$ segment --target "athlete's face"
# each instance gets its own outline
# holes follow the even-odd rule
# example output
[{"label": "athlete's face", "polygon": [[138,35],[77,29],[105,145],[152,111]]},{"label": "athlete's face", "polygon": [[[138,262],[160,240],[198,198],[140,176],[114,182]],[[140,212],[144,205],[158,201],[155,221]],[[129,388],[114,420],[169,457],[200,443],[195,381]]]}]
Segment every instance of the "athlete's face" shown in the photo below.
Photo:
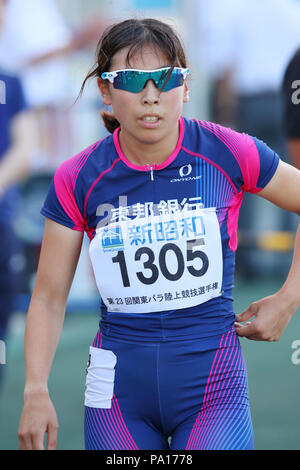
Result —
[{"label": "athlete's face", "polygon": [[[143,90],[138,93],[134,93],[122,90],[116,89],[107,80],[103,81],[99,79],[98,82],[104,104],[112,107],[113,111],[121,126],[121,132],[123,136],[133,138],[142,143],[157,143],[178,133],[178,121],[182,113],[183,103],[188,101],[189,97],[189,92],[186,80],[183,86],[177,87],[165,92],[161,92],[150,79]],[[109,71],[131,68],[143,70],[152,70],[170,66],[167,60],[160,50],[150,45],[144,47],[142,51],[131,58],[129,67],[126,61],[128,48],[121,49],[113,58],[111,66]],[[159,119],[155,122],[147,122],[147,116],[156,115]]]}]

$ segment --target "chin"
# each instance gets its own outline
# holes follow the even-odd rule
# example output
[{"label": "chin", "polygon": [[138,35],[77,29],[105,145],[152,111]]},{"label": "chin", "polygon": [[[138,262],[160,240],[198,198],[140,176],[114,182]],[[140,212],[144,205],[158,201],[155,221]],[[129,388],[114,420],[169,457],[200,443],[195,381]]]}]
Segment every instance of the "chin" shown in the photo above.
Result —
[{"label": "chin", "polygon": [[165,138],[166,137],[166,133],[161,131],[162,130],[156,129],[158,130],[147,130],[139,134],[137,138],[139,140],[148,144],[154,144],[159,142]]}]

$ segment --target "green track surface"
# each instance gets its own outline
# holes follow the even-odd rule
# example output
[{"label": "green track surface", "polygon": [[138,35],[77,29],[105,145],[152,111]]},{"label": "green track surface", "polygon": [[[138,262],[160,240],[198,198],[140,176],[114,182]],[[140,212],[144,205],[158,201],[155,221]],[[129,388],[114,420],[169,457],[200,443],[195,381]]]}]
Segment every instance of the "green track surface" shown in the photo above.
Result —
[{"label": "green track surface", "polygon": [[[300,340],[300,309],[293,317],[279,342],[273,343],[250,341],[244,338],[241,341],[248,369],[251,410],[254,428],[256,449],[300,449],[300,365],[293,364],[291,358],[293,352],[292,345],[293,341]],[[98,326],[98,317],[96,313],[67,314],[61,339],[53,365],[49,383],[49,390],[56,409],[60,425],[58,449],[83,449],[83,401],[86,363],[88,358],[88,349],[96,333]],[[0,450],[18,449],[17,430],[23,403],[24,371],[23,346],[23,329],[11,333],[7,346],[6,365],[0,367],[4,368],[4,382],[0,397]],[[261,281],[255,282],[237,282],[234,291],[236,313],[241,313],[251,302],[273,293],[280,287],[280,281],[276,280]]]}]

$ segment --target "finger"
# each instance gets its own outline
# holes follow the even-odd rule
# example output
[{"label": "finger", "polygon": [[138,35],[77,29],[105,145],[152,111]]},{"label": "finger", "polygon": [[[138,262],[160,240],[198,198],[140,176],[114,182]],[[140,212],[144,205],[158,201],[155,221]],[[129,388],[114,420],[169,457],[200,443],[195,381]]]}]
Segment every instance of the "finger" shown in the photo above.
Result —
[{"label": "finger", "polygon": [[237,315],[237,321],[240,322],[246,321],[253,317],[257,312],[257,307],[255,304],[251,304],[245,311],[240,314]]},{"label": "finger", "polygon": [[257,333],[255,325],[253,325],[253,322],[250,323],[246,325],[243,325],[237,322],[234,323],[236,334],[237,332],[238,336],[244,337],[248,337],[247,338],[254,335],[257,335]]},{"label": "finger", "polygon": [[57,446],[58,427],[57,427],[53,425],[49,424],[47,431],[47,450],[56,450]]},{"label": "finger", "polygon": [[32,438],[33,450],[44,450],[44,432],[38,432],[40,433],[33,434]]},{"label": "finger", "polygon": [[245,337],[250,340],[261,341],[268,341],[268,338],[264,335],[263,331],[259,329],[255,320],[257,319],[254,319],[250,324],[250,322],[246,325],[238,324],[240,323],[235,323],[235,330],[238,336]]},{"label": "finger", "polygon": [[20,436],[19,439],[19,450],[32,450],[32,441],[30,437],[28,436]]},{"label": "finger", "polygon": [[253,313],[248,308],[246,311],[242,312],[242,313],[237,315],[236,318],[238,322],[243,322],[248,320],[252,318],[253,317]]},{"label": "finger", "polygon": [[265,339],[263,339],[260,335],[254,334],[253,335],[245,336],[248,340],[259,341],[265,341]]}]

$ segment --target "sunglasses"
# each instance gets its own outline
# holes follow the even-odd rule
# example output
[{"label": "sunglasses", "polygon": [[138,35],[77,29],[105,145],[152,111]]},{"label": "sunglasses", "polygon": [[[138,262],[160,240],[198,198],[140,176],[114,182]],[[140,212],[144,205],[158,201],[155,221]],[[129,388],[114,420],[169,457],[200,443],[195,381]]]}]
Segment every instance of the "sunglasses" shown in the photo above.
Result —
[{"label": "sunglasses", "polygon": [[184,81],[189,73],[189,69],[174,67],[170,73],[171,66],[159,69],[146,71],[145,70],[129,69],[120,70],[102,73],[101,78],[104,80],[108,80],[113,84],[114,88],[128,91],[134,93],[138,93],[142,91],[148,81],[149,80],[153,80],[158,89],[165,92],[183,85]]}]

